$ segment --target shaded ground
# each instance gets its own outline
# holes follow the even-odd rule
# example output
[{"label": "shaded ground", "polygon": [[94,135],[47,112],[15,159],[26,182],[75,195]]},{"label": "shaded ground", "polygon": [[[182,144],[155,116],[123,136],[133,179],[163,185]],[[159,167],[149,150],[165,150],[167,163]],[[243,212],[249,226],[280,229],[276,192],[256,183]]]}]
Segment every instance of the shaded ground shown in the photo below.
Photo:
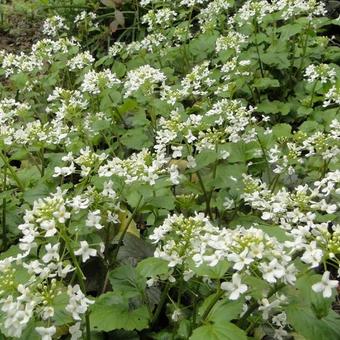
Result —
[{"label": "shaded ground", "polygon": [[2,22],[0,22],[0,49],[16,53],[30,49],[31,45],[35,42],[41,38],[41,28],[42,22],[40,20],[15,13],[12,14],[4,15],[4,18]]}]

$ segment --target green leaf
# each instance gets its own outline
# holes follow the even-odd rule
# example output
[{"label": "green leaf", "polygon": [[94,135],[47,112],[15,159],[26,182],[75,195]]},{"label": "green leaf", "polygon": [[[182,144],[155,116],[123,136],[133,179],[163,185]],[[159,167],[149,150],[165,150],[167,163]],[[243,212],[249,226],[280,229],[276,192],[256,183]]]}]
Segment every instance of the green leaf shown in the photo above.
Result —
[{"label": "green leaf", "polygon": [[263,101],[257,105],[257,111],[262,112],[269,114],[282,113],[282,115],[287,115],[290,111],[292,107],[292,103],[286,103],[275,100],[273,101],[264,100],[266,101]]},{"label": "green leaf", "polygon": [[289,322],[299,334],[303,336],[309,340],[338,340],[340,337],[340,316],[333,311],[331,311],[325,318],[318,319],[311,309],[297,304],[289,304],[285,309]]},{"label": "green leaf", "polygon": [[123,77],[126,71],[126,66],[122,63],[118,61],[115,61],[112,67],[112,71],[119,77]]},{"label": "green leaf", "polygon": [[281,34],[280,39],[284,40],[288,40],[291,37],[301,32],[305,29],[305,26],[301,24],[295,23],[291,23],[293,24],[287,24],[279,28],[277,31],[282,33]]},{"label": "green leaf", "polygon": [[254,81],[254,86],[261,89],[264,89],[272,87],[279,87],[280,85],[279,81],[277,79],[267,78],[259,78]]},{"label": "green leaf", "polygon": [[196,266],[193,261],[189,263],[190,268],[198,275],[201,276],[206,276],[213,279],[218,279],[222,278],[230,266],[230,264],[226,261],[219,261],[217,265],[212,267],[204,263],[198,267],[196,267]]},{"label": "green leaf", "polygon": [[150,277],[154,277],[158,275],[166,274],[169,270],[167,261],[159,258],[150,257],[145,259],[138,263],[136,270],[139,274],[146,278]]},{"label": "green leaf", "polygon": [[316,283],[321,281],[321,275],[317,274],[307,273],[299,278],[296,282],[295,287],[293,294],[295,298],[296,303],[307,308],[311,308],[316,316],[319,318],[326,317],[331,309],[331,307],[333,300],[332,298],[323,298],[322,294],[314,292],[311,287]]},{"label": "green leaf", "polygon": [[300,130],[307,133],[314,133],[323,129],[323,126],[320,124],[314,121],[312,121],[308,120],[310,121],[305,121],[304,123],[300,125],[299,130]]},{"label": "green leaf", "polygon": [[126,146],[133,149],[137,150],[141,150],[146,147],[150,147],[152,144],[152,142],[148,132],[145,128],[137,128],[129,130],[121,137],[121,143]]},{"label": "green leaf", "polygon": [[284,137],[290,137],[291,135],[291,131],[292,127],[288,124],[283,123],[281,124],[276,124],[272,129],[273,133],[277,138]]},{"label": "green leaf", "polygon": [[41,339],[41,336],[36,332],[35,327],[40,326],[42,325],[38,325],[34,320],[31,320],[26,327],[21,336],[21,339],[39,340]]},{"label": "green leaf", "polygon": [[241,164],[234,164],[218,165],[216,171],[215,188],[241,188],[243,185],[242,178],[242,174],[247,172],[247,167],[243,163]]},{"label": "green leaf", "polygon": [[[267,65],[274,66],[281,70],[284,70],[290,67],[290,64],[289,55],[286,51],[282,50],[276,50],[275,52],[271,52],[269,51],[266,53],[261,54],[261,59],[263,63]],[[273,51],[276,48],[272,48]]]},{"label": "green leaf", "polygon": [[199,59],[204,58],[206,57],[208,53],[210,53],[214,51],[216,39],[217,37],[217,32],[210,32],[208,33],[202,34],[197,37],[199,38],[192,39],[189,45],[189,50],[192,55],[196,57],[199,57]]},{"label": "green leaf", "polygon": [[90,323],[93,330],[107,332],[118,329],[131,330],[142,330],[148,326],[149,318],[147,307],[145,305],[132,310],[127,303],[124,302],[121,296],[117,296],[113,291],[100,296],[93,306],[91,306]]},{"label": "green leaf", "polygon": [[249,292],[249,294],[257,300],[258,300],[264,297],[268,293],[271,287],[270,286],[267,282],[261,279],[254,276],[246,276],[243,280],[245,284],[246,284],[250,287]]},{"label": "green leaf", "polygon": [[132,234],[127,233],[124,238],[123,242],[124,244],[119,250],[117,258],[120,261],[125,261],[132,258],[134,261],[143,259],[148,257],[152,257],[154,252],[154,247],[144,240],[139,238]]},{"label": "green leaf", "polygon": [[23,73],[18,73],[11,76],[11,79],[17,88],[24,88],[29,80],[29,78],[27,74]]},{"label": "green leaf", "polygon": [[188,320],[181,320],[178,327],[177,334],[179,336],[184,339],[188,339],[191,332],[191,322]]},{"label": "green leaf", "polygon": [[235,218],[230,222],[230,226],[235,227],[238,225],[241,225],[247,228],[249,227],[253,227],[259,229],[260,229],[267,234],[272,237],[275,237],[278,241],[283,242],[289,240],[289,238],[286,234],[284,230],[283,230],[278,226],[267,224],[260,218],[256,216],[252,215],[242,215],[244,216],[239,216]]},{"label": "green leaf", "polygon": [[48,196],[51,190],[50,189],[46,184],[42,183],[36,185],[32,188],[26,190],[23,195],[24,200],[30,204],[34,204],[32,203],[39,198],[42,198]]},{"label": "green leaf", "polygon": [[69,298],[67,294],[63,293],[56,296],[53,301],[54,314],[53,318],[55,323],[55,325],[64,325],[70,323],[72,323],[73,320],[71,316],[65,309],[66,306],[69,302]]},{"label": "green leaf", "polygon": [[244,331],[239,328],[231,323],[217,323],[219,324],[213,323],[215,324],[210,324],[202,326],[194,330],[192,336],[188,339],[193,340],[247,340],[247,337]]},{"label": "green leaf", "polygon": [[242,312],[243,306],[243,299],[240,299],[236,301],[232,301],[224,299],[222,300],[217,302],[211,311],[209,315],[208,319],[216,323],[220,323],[222,324],[225,322],[230,321],[239,317],[239,316]]},{"label": "green leaf", "polygon": [[111,284],[114,291],[122,291],[125,293],[129,293],[133,295],[139,295],[145,288],[145,282],[146,282],[145,278],[138,273],[135,268],[130,265],[125,265],[115,269],[109,273],[109,279]]},{"label": "green leaf", "polygon": [[169,210],[173,210],[175,207],[175,199],[173,193],[172,195],[170,190],[168,190],[169,194],[164,196],[159,196],[149,199],[147,205],[150,205],[155,208],[163,208]]},{"label": "green leaf", "polygon": [[210,150],[208,151],[203,151],[198,154],[195,158],[197,165],[194,170],[198,170],[213,163],[217,160],[217,153],[214,151],[210,151]]}]

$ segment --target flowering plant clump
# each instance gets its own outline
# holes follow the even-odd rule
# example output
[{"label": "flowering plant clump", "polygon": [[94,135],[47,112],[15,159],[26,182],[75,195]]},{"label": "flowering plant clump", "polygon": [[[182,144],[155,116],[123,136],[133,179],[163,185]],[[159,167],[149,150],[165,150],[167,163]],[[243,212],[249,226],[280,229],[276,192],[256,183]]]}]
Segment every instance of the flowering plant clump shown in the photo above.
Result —
[{"label": "flowering plant clump", "polygon": [[[36,42],[28,52],[12,53],[0,50],[0,220],[1,224],[0,263],[0,339],[159,339],[222,340],[277,339],[336,340],[340,338],[339,306],[340,246],[340,180],[339,41],[329,32],[340,20],[329,18],[322,1],[149,0],[137,2],[105,0],[100,2],[114,11],[115,21],[109,26],[116,41],[108,44],[106,51],[92,49],[92,32],[101,32],[103,14],[82,10],[73,17],[72,25],[58,13],[46,19],[41,31],[46,37]],[[135,15],[132,23],[125,21],[123,13]]]}]

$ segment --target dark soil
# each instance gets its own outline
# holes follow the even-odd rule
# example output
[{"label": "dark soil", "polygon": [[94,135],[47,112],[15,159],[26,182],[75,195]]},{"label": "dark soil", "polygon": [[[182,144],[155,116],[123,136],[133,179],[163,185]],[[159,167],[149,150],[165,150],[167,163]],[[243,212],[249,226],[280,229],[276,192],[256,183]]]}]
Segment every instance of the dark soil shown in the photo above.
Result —
[{"label": "dark soil", "polygon": [[13,14],[5,16],[3,23],[0,24],[0,50],[5,50],[9,52],[18,53],[22,51],[26,51],[30,49],[32,45],[42,37],[41,30],[42,22],[40,19],[30,18],[23,15],[19,15],[13,13]]}]

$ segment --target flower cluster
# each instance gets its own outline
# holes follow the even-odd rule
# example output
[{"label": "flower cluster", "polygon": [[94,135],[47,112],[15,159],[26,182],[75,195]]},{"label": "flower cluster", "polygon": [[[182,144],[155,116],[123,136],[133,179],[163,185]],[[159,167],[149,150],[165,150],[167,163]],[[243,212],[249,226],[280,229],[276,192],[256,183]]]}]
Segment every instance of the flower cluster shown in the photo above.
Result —
[{"label": "flower cluster", "polygon": [[60,32],[69,30],[69,28],[65,23],[65,19],[59,16],[54,16],[45,20],[43,24],[43,33],[48,36],[53,37],[55,37],[60,34]]},{"label": "flower cluster", "polygon": [[[232,268],[239,273],[247,273],[259,271],[266,282],[275,283],[279,280],[291,284],[295,283],[297,270],[294,265],[290,262],[291,258],[288,248],[281,244],[274,238],[270,237],[255,226],[248,229],[240,226],[233,230],[227,229],[220,229],[212,225],[206,217],[202,214],[198,214],[194,217],[185,218],[183,215],[174,215],[167,218],[162,225],[156,228],[150,238],[155,243],[160,243],[155,251],[154,256],[169,261],[169,267],[178,266],[184,268],[184,274],[187,278],[194,274],[190,265],[191,259],[197,268],[203,264],[213,267],[223,261],[228,261],[232,264]],[[233,279],[233,284],[239,281],[238,273]],[[239,295],[234,292],[230,299],[236,299]],[[229,285],[225,284],[224,288],[233,292]]]},{"label": "flower cluster", "polygon": [[164,83],[166,77],[161,71],[154,68],[149,65],[144,65],[136,69],[128,72],[126,80],[124,84],[125,94],[125,98],[130,96],[141,88],[143,88],[143,92],[148,93],[152,93],[156,83]]},{"label": "flower cluster", "polygon": [[129,184],[137,181],[154,185],[156,181],[165,171],[164,167],[167,162],[166,158],[164,158],[164,154],[160,153],[154,155],[145,149],[139,153],[131,155],[128,159],[123,160],[119,158],[108,159],[98,170],[98,175],[102,177],[107,177],[116,176],[120,177]]}]

